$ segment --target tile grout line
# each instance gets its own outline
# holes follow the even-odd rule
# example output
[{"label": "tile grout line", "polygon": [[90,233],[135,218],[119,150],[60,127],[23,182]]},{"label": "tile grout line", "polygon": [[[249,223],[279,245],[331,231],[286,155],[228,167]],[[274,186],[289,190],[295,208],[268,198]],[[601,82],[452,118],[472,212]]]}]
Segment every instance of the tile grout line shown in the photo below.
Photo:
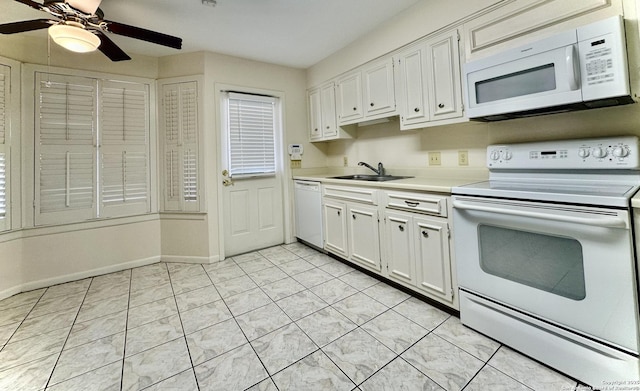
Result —
[{"label": "tile grout line", "polygon": [[129,268],[129,284],[127,302],[127,307],[126,309],[127,313],[125,321],[124,339],[123,354],[121,367],[120,374],[120,390],[123,390],[124,382],[124,371],[126,356],[126,350],[128,329],[129,315],[131,300],[131,294],[133,279],[133,268]]},{"label": "tile grout line", "polygon": [[[195,372],[195,368],[193,360],[187,339],[186,331],[185,331],[180,310],[178,305],[174,287],[173,286],[173,280],[171,274],[168,267],[165,262],[165,266],[167,269],[167,273],[169,277],[169,281],[172,290],[174,302],[176,306],[177,313],[181,326],[183,335],[182,335],[188,353],[191,366],[191,370],[193,374],[196,383],[196,387],[200,390],[200,386],[197,380]],[[205,273],[209,279],[209,277],[204,268],[201,264],[202,269]],[[153,384],[157,384],[169,378],[163,379]],[[175,374],[170,377],[178,375],[179,374]],[[214,285],[214,289],[217,290]]]},{"label": "tile grout line", "polygon": [[[86,299],[89,290],[94,280],[92,276],[89,285],[86,289],[83,299],[79,306],[78,306],[76,314],[62,346],[55,363],[48,378],[44,388],[46,390],[50,383],[56,368],[62,355],[62,354],[77,320],[80,310]],[[61,383],[67,380],[69,380],[66,379],[60,382]],[[48,287],[47,289],[47,290],[51,287]]]}]

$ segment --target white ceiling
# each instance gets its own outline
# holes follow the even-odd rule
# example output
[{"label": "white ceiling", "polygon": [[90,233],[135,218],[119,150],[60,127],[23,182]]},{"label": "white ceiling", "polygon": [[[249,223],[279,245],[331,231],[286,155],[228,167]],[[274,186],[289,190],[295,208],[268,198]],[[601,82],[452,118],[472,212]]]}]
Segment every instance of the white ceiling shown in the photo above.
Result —
[{"label": "white ceiling", "polygon": [[[422,0],[218,0],[215,7],[203,5],[201,0],[103,0],[101,6],[105,19],[148,29],[183,38],[183,52],[209,51],[298,68],[307,68],[357,39],[399,13]],[[110,38],[132,57],[136,54],[159,56],[176,54],[181,51],[110,33]],[[14,0],[0,0],[0,24],[31,19],[46,18],[48,14],[31,8]],[[21,34],[37,35],[45,39],[46,30]]]}]

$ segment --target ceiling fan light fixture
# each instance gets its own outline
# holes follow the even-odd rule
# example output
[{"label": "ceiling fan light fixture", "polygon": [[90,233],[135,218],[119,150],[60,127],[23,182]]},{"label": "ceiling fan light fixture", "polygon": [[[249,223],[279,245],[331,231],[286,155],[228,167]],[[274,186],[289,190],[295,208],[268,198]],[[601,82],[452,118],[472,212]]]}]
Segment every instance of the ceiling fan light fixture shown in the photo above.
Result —
[{"label": "ceiling fan light fixture", "polygon": [[101,42],[99,38],[91,32],[83,28],[81,24],[76,25],[71,22],[66,22],[69,24],[59,24],[53,25],[48,28],[48,33],[55,43],[68,50],[79,53],[85,53],[95,51],[100,46]]}]

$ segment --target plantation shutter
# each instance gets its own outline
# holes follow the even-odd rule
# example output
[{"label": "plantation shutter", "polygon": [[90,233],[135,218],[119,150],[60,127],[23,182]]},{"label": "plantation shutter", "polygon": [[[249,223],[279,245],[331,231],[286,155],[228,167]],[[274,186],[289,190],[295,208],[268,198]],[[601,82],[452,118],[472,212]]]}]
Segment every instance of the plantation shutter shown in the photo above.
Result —
[{"label": "plantation shutter", "polygon": [[164,161],[164,210],[181,211],[199,211],[198,185],[198,119],[197,104],[198,94],[196,81],[163,85],[163,91]]},{"label": "plantation shutter", "polygon": [[100,217],[111,217],[146,213],[150,211],[149,148],[149,93],[147,85],[104,80],[101,85],[100,94],[99,139],[100,149],[99,185],[100,193]]},{"label": "plantation shutter", "polygon": [[227,106],[227,118],[229,150],[228,163],[230,174],[235,177],[262,175],[275,175],[276,170],[275,153],[275,108],[276,98],[263,96],[233,93],[228,93]]},{"label": "plantation shutter", "polygon": [[79,221],[93,218],[96,213],[96,194],[95,190],[96,164],[96,97],[97,81],[81,77],[36,73],[35,136],[36,170],[35,193],[35,221],[37,225]]},{"label": "plantation shutter", "polygon": [[8,172],[9,150],[7,142],[9,130],[9,94],[10,90],[9,86],[10,80],[10,69],[8,66],[0,65],[0,231],[6,230],[10,228],[8,212]]}]

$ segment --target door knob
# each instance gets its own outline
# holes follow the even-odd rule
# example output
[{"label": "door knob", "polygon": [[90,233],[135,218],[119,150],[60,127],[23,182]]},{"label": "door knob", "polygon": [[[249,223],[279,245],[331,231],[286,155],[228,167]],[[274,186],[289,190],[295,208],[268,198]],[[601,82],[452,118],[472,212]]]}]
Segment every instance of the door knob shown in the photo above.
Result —
[{"label": "door knob", "polygon": [[226,187],[230,186],[233,186],[234,184],[234,182],[230,179],[226,178],[228,179],[224,179],[222,183],[224,184],[222,185]]}]

